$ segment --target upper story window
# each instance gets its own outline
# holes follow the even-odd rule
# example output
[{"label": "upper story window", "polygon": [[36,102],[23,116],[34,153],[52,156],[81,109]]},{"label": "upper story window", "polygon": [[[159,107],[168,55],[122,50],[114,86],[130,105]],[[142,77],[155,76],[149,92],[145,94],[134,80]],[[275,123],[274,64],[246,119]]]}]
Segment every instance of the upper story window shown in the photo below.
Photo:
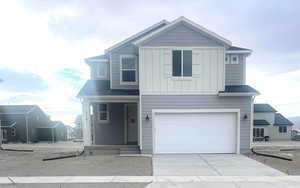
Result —
[{"label": "upper story window", "polygon": [[172,53],[172,76],[177,77],[191,77],[192,75],[192,50],[173,50]]},{"label": "upper story window", "polygon": [[230,60],[229,62],[229,55],[226,55],[225,58],[225,64],[229,64]]},{"label": "upper story window", "polygon": [[231,55],[231,64],[238,64],[239,63],[239,59],[238,55]]},{"label": "upper story window", "polygon": [[98,121],[103,122],[108,122],[109,120],[109,113],[108,104],[106,103],[99,103],[98,106]]},{"label": "upper story window", "polygon": [[101,79],[106,79],[107,77],[107,65],[108,67],[107,63],[98,63],[97,70],[97,77]]},{"label": "upper story window", "polygon": [[287,127],[285,126],[279,126],[279,132],[282,133],[287,133]]},{"label": "upper story window", "polygon": [[137,82],[137,60],[136,56],[132,55],[121,55],[120,60],[121,65],[120,66],[120,79],[121,83],[126,84],[136,84]]}]

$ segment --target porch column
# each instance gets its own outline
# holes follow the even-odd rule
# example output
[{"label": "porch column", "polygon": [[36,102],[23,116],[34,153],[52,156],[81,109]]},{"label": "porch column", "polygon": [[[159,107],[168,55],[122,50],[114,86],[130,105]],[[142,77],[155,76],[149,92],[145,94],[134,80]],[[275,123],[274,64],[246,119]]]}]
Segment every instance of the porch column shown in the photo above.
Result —
[{"label": "porch column", "polygon": [[83,134],[84,146],[88,146],[92,145],[91,127],[90,107],[90,101],[86,100],[88,99],[83,99],[82,104],[82,130]]}]

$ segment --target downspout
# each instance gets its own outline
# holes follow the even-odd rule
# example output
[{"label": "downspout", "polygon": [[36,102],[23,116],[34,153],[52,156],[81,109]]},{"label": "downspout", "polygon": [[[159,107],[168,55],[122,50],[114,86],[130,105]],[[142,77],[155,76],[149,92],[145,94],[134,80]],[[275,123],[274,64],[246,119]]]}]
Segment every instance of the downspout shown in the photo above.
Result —
[{"label": "downspout", "polygon": [[26,113],[25,117],[26,127],[26,143],[29,144],[29,136],[28,123],[28,116]]}]

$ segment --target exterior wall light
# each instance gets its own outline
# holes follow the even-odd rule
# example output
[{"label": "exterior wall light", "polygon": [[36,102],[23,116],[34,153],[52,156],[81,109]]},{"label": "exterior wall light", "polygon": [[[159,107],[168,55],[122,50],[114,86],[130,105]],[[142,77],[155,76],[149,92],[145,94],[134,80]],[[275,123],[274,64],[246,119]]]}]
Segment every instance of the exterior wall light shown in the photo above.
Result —
[{"label": "exterior wall light", "polygon": [[148,113],[145,118],[148,122],[150,118],[149,119]]},{"label": "exterior wall light", "polygon": [[246,113],[243,118],[243,119],[247,120],[245,119],[248,119],[248,117]]}]

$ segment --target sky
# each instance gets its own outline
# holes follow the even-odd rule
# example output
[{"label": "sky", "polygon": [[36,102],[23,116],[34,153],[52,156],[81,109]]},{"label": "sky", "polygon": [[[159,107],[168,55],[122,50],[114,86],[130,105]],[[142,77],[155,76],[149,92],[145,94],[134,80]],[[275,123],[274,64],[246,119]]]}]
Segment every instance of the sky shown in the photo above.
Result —
[{"label": "sky", "polygon": [[60,120],[69,125],[74,125],[75,116],[81,113],[81,105],[79,99],[75,97],[89,76],[89,68],[84,62],[84,58],[103,54],[105,49],[122,40],[164,19],[171,21],[179,17],[184,16],[212,31],[232,41],[233,45],[252,49],[253,53],[247,60],[247,84],[260,91],[261,95],[256,98],[255,103],[269,103],[286,117],[300,116],[300,20],[299,1],[283,1],[259,0],[239,1],[189,0],[181,1],[167,0],[161,1],[125,0],[121,1],[107,0],[71,0],[2,0],[0,4],[0,77],[3,81],[0,85],[0,104],[37,104],[54,120]]}]

